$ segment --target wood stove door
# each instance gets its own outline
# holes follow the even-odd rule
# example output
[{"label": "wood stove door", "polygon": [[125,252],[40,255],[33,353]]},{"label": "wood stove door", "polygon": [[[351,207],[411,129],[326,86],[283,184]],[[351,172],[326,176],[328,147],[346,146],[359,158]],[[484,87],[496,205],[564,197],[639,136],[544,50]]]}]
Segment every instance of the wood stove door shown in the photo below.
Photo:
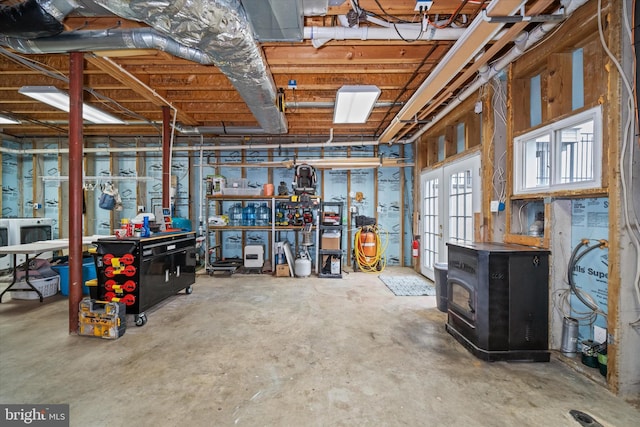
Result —
[{"label": "wood stove door", "polygon": [[476,317],[476,300],[473,288],[465,284],[455,280],[449,280],[449,288],[448,303],[457,314],[467,320],[471,325],[475,325]]}]

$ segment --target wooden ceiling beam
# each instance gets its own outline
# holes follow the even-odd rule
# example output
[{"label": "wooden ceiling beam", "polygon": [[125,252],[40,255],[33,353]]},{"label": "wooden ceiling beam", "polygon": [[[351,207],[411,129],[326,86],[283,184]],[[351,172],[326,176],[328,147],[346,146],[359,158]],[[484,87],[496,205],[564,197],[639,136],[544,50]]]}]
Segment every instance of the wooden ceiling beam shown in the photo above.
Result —
[{"label": "wooden ceiling beam", "polygon": [[[392,2],[377,2],[374,0],[359,0],[358,4],[360,8],[379,15],[383,15],[388,14],[394,16],[404,16],[408,17],[416,15],[415,8],[416,0],[396,0]],[[429,12],[435,14],[443,14],[448,15],[453,13],[460,4],[460,0],[435,0]],[[327,13],[329,15],[343,15],[351,10],[350,2],[346,1],[340,5],[329,7]],[[476,12],[478,8],[478,2],[469,2],[462,10],[462,14],[468,14]],[[380,3],[384,4],[384,10],[380,8]]]},{"label": "wooden ceiling beam", "polygon": [[[426,54],[430,52],[431,44],[424,45],[382,46],[341,46],[329,48],[317,49],[311,46],[300,47],[284,46],[263,48],[269,65],[286,65],[290,64],[297,65],[301,63],[310,64],[317,63],[326,65],[341,64],[355,64],[359,66],[363,64],[394,64],[400,61],[406,63],[410,62],[419,63],[423,60]],[[433,61],[445,55],[449,45],[438,41],[438,47],[430,54]]]},{"label": "wooden ceiling beam", "polygon": [[[160,94],[149,87],[136,78],[132,78],[133,75],[127,72],[113,61],[98,57],[86,55],[86,61],[99,68],[109,75],[123,84],[127,88],[133,91],[144,99],[159,107],[167,106],[175,108],[172,104],[166,105],[171,102],[165,99],[161,99]],[[181,111],[177,110],[177,120],[184,124],[197,126],[198,122]]]},{"label": "wooden ceiling beam", "polygon": [[[433,113],[449,99],[453,96],[456,91],[470,80],[481,67],[487,63],[487,60],[479,60],[470,65],[454,80],[437,96],[431,104],[418,114],[418,119],[423,120]],[[514,24],[504,33],[502,37],[490,46],[482,57],[489,58],[493,58],[522,31],[524,31],[528,24],[527,22],[523,22]],[[540,14],[546,11],[549,6],[553,4],[553,0],[541,0],[530,7],[527,13],[534,15]],[[400,139],[417,126],[417,124],[408,124],[399,135]]]},{"label": "wooden ceiling beam", "polygon": [[[373,84],[383,87],[393,88],[402,87],[410,76],[406,74],[389,74],[377,73],[375,74],[349,74],[345,75],[333,74],[327,74],[292,76],[297,79],[297,90],[305,89],[320,90],[327,90],[333,88],[338,88],[344,85]],[[283,87],[287,87],[288,79],[280,76],[275,76],[276,86]]]},{"label": "wooden ceiling beam", "polygon": [[[322,64],[304,65],[295,66],[291,65],[275,65],[270,67],[271,72],[274,76],[279,75],[298,75],[333,74],[376,74],[380,73],[389,74],[411,74],[418,64],[414,63],[408,63],[401,62],[393,64],[381,64],[377,63],[371,64],[364,64],[358,68],[350,64],[338,64],[326,66]],[[427,61],[423,69],[433,68],[438,62],[434,60],[432,61]]]}]

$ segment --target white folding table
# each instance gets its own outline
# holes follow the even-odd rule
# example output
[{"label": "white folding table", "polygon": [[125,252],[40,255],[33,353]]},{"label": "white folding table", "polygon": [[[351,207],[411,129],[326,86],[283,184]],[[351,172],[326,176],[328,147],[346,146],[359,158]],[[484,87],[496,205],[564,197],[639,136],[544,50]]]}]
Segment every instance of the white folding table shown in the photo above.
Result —
[{"label": "white folding table", "polygon": [[[43,302],[43,294],[29,281],[29,263],[30,259],[36,258],[39,254],[50,251],[57,251],[69,248],[69,239],[59,239],[40,241],[30,243],[0,247],[0,254],[7,254],[13,256],[13,274],[12,281],[6,289],[0,293],[0,303],[2,302],[2,298],[6,292],[27,291],[32,291],[37,293],[41,302]],[[17,276],[19,269],[16,263],[18,254],[26,255],[26,259],[22,266],[25,273],[25,281],[30,289],[12,289],[13,285],[17,282]],[[100,238],[109,237],[102,235],[95,235],[91,236],[84,236],[82,239],[83,246],[88,245]]]}]

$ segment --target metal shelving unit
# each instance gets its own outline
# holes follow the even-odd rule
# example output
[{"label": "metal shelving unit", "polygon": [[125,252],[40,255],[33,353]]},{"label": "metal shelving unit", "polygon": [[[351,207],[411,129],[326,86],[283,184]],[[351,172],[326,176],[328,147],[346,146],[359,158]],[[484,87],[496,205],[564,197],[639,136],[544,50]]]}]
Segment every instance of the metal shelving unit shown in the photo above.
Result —
[{"label": "metal shelving unit", "polygon": [[325,278],[342,278],[342,266],[343,258],[342,239],[344,231],[344,226],[342,223],[344,204],[340,202],[322,202],[319,222],[319,235],[320,233],[319,249],[320,263],[318,267],[318,276]]},{"label": "metal shelving unit", "polygon": [[[205,245],[206,249],[205,262],[206,271],[212,275],[214,270],[211,261],[211,251],[216,250],[223,250],[219,247],[220,233],[227,231],[267,231],[270,235],[269,239],[271,248],[269,255],[272,271],[275,271],[275,261],[276,241],[279,232],[299,232],[303,230],[304,225],[280,225],[276,223],[276,204],[282,202],[294,207],[307,207],[312,210],[314,217],[313,223],[317,242],[318,238],[318,229],[317,225],[320,206],[320,199],[316,196],[310,196],[309,201],[292,201],[290,196],[224,195],[207,195],[205,211],[207,224],[205,228]],[[241,226],[234,225],[218,226],[209,224],[208,220],[211,215],[222,214],[222,202],[240,202],[244,204],[248,202],[268,202],[271,210],[271,220],[269,225]],[[319,261],[318,246],[316,243],[315,258],[315,266]],[[212,244],[212,239],[215,235],[215,244]]]}]

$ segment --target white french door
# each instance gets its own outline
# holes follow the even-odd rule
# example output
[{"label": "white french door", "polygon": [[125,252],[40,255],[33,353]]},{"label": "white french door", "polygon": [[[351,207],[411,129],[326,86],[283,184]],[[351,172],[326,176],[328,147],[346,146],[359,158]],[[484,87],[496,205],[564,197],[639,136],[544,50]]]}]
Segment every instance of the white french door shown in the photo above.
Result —
[{"label": "white french door", "polygon": [[434,281],[434,266],[436,262],[447,262],[447,256],[446,241],[473,242],[474,231],[473,212],[479,212],[481,203],[480,172],[480,158],[479,154],[445,165],[444,167],[421,174],[420,187],[421,202],[420,206],[421,264],[421,273]]}]

